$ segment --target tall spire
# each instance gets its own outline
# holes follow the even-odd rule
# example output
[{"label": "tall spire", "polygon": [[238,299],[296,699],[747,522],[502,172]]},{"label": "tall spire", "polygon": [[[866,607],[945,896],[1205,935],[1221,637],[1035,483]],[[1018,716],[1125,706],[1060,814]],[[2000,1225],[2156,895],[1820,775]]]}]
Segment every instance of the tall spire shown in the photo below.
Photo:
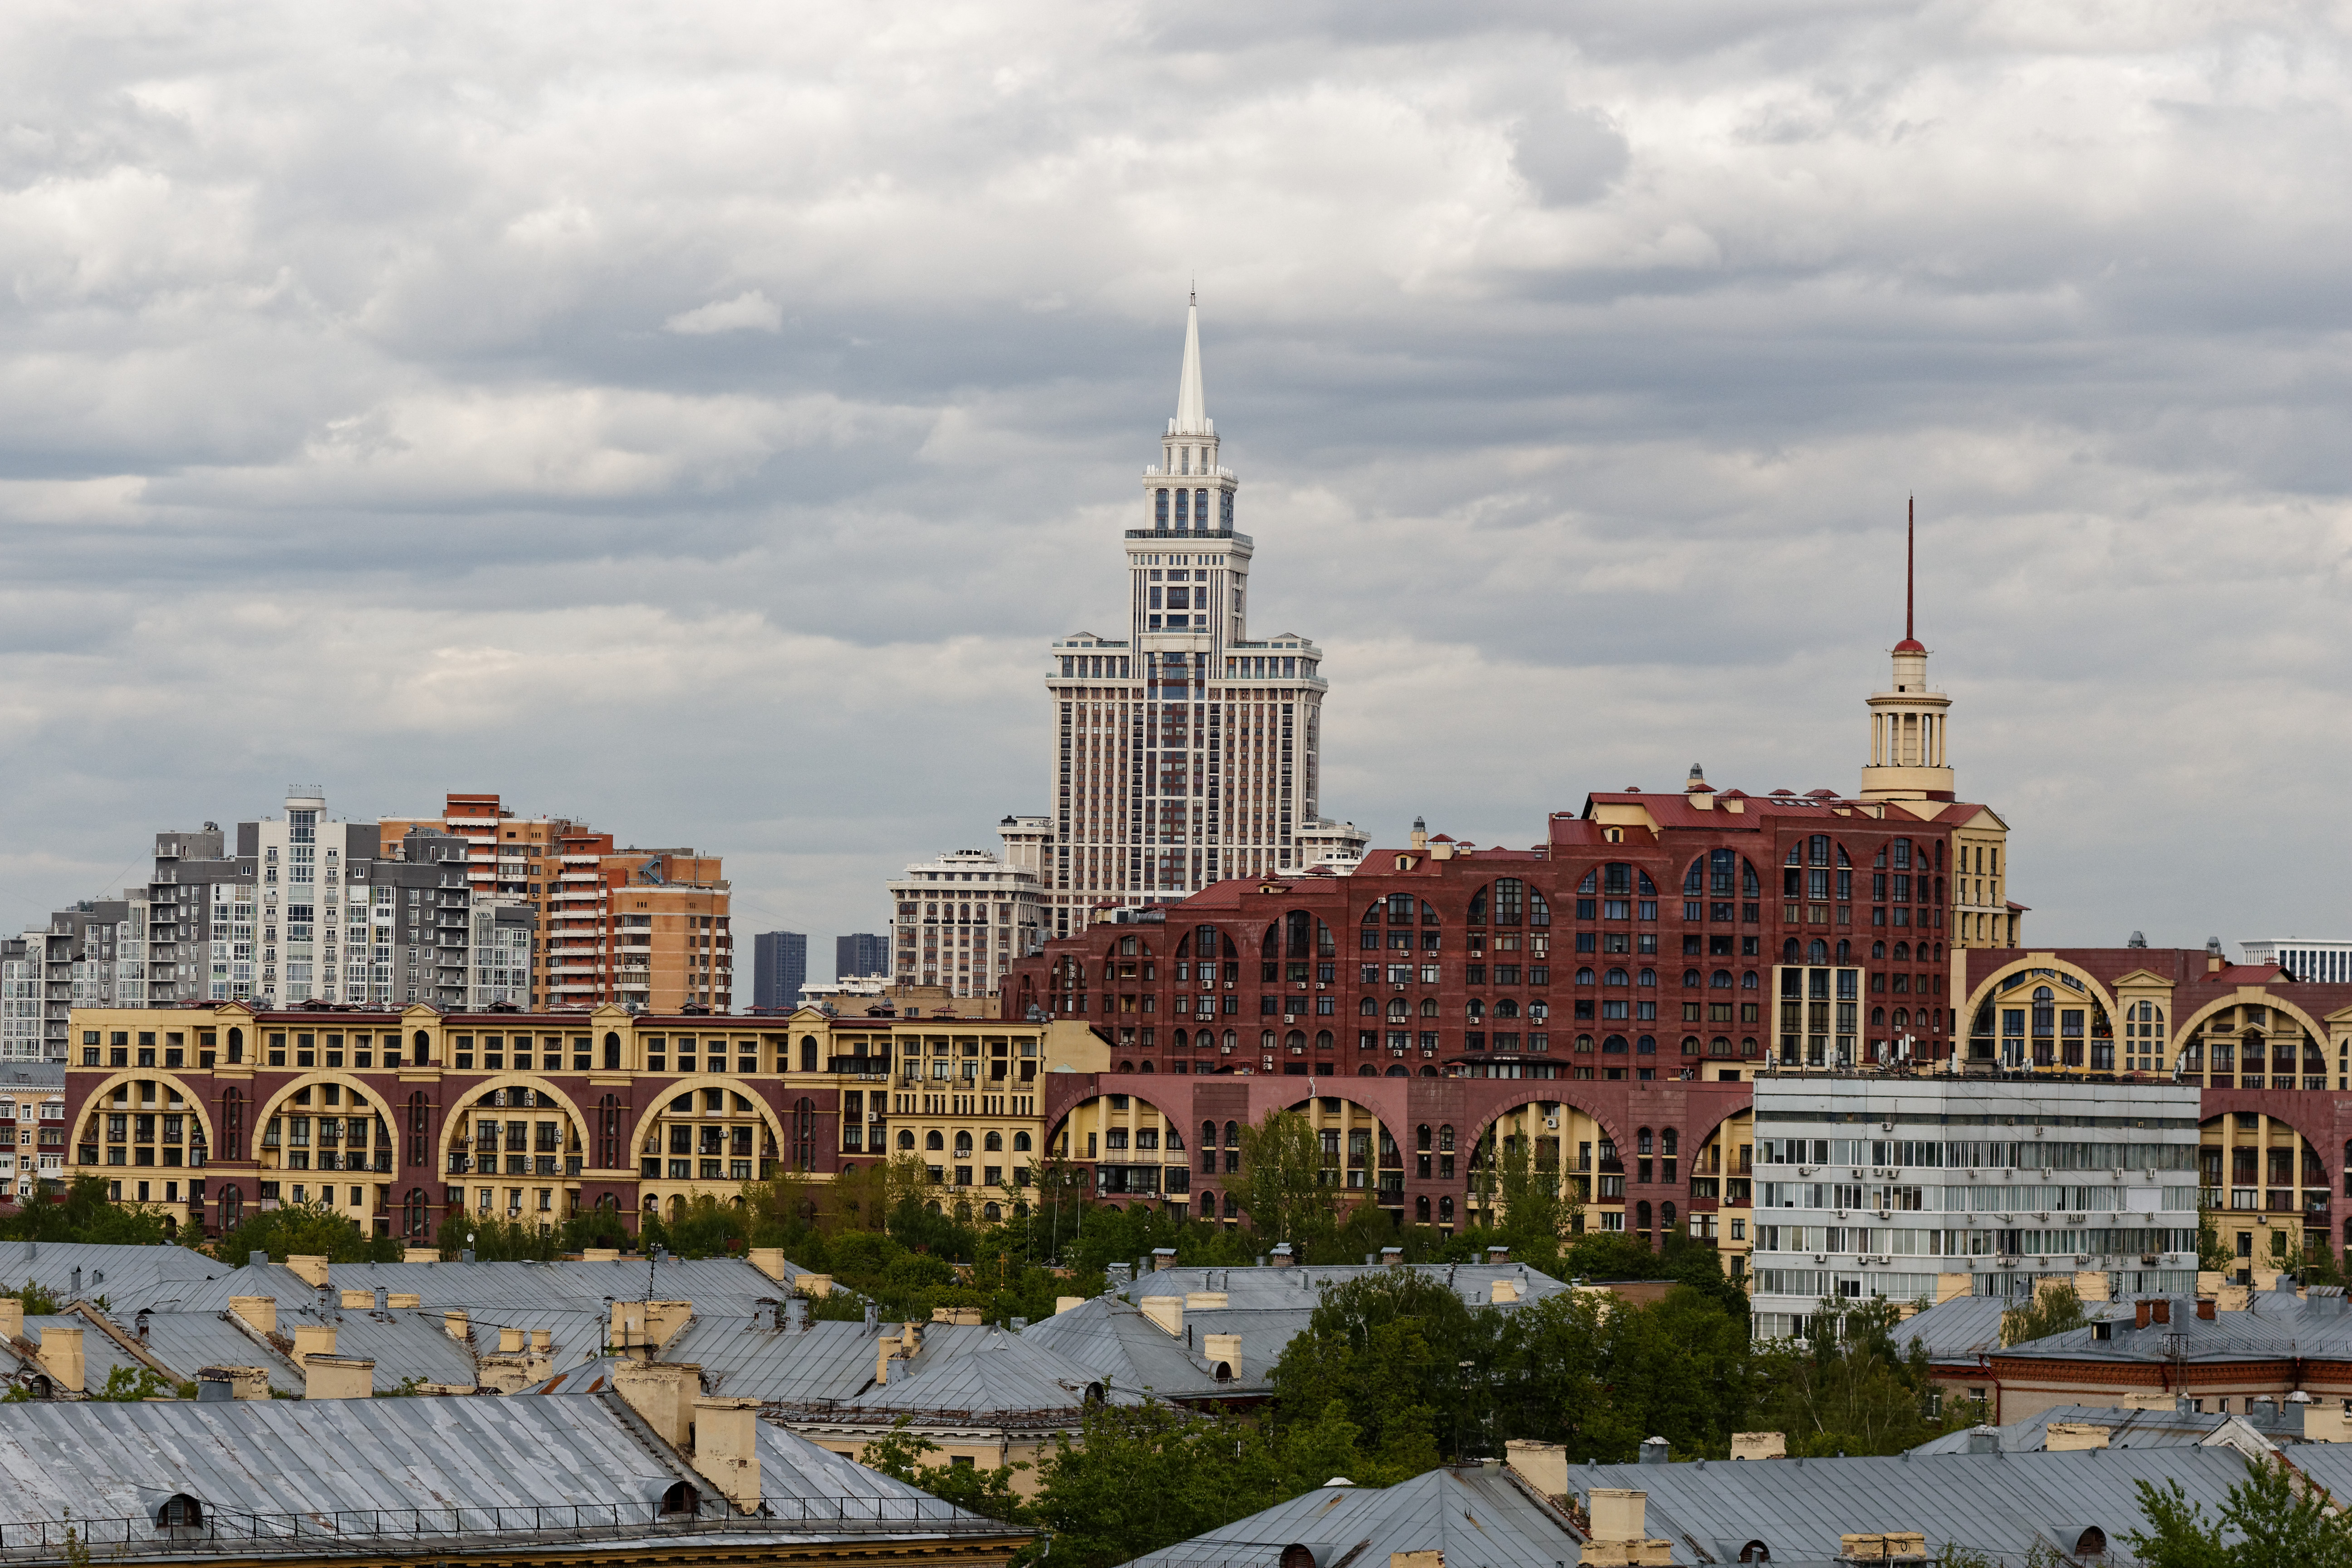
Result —
[{"label": "tall spire", "polygon": [[1916,497],[1908,499],[1906,511],[1906,636],[1895,651],[1901,653],[1926,653],[1924,646],[1916,639],[1915,618],[1916,598]]},{"label": "tall spire", "polygon": [[1211,430],[1206,415],[1198,331],[1197,290],[1193,289],[1188,308],[1188,320],[1177,410],[1173,433],[1181,435],[1206,435]]}]

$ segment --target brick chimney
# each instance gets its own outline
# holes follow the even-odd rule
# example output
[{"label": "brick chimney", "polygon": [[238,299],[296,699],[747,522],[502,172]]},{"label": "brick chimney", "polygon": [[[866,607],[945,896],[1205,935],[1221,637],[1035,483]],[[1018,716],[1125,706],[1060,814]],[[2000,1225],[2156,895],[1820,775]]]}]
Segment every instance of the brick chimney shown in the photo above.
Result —
[{"label": "brick chimney", "polygon": [[697,1398],[692,1401],[693,1465],[742,1513],[756,1513],[761,1504],[761,1471],[758,1445],[758,1400],[746,1398]]}]

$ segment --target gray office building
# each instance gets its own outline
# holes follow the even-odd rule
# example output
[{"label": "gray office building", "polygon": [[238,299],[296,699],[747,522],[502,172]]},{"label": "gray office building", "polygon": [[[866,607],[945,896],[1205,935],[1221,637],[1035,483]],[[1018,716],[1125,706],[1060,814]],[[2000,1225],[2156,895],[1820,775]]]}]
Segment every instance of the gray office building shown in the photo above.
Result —
[{"label": "gray office building", "polygon": [[886,936],[876,933],[855,933],[836,937],[835,979],[873,975],[888,976],[891,969],[889,945]]},{"label": "gray office building", "polygon": [[758,933],[754,937],[753,993],[751,1005],[755,1008],[788,1010],[800,1005],[807,975],[807,934],[780,931]]}]

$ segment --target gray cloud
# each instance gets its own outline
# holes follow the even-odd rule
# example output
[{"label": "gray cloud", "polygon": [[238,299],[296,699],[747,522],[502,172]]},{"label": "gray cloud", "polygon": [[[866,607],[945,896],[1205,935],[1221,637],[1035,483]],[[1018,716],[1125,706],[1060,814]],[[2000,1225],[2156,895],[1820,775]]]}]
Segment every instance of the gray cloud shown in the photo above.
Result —
[{"label": "gray cloud", "polygon": [[2331,931],[2347,852],[2319,835],[2347,763],[2330,679],[2347,666],[2347,38],[2307,7],[1821,4],[1730,6],[928,6],[894,12],[448,5],[357,14],[274,5],[19,8],[0,20],[0,700],[13,763],[0,879],[11,920],[119,883],[152,828],[265,812],[286,782],[321,783],[352,815],[420,812],[455,787],[726,853],[751,926],[873,927],[886,874],[1045,800],[1042,639],[1118,616],[1118,538],[1173,395],[1182,290],[1201,280],[1213,404],[1260,549],[1252,616],[1330,647],[1329,805],[1392,839],[1416,812],[1480,842],[1528,843],[1590,787],[1674,786],[1691,760],[1748,789],[1851,787],[1896,612],[1902,498],[1922,497],[1923,605],[1966,790],[2009,817],[2035,936],[2061,942]]}]

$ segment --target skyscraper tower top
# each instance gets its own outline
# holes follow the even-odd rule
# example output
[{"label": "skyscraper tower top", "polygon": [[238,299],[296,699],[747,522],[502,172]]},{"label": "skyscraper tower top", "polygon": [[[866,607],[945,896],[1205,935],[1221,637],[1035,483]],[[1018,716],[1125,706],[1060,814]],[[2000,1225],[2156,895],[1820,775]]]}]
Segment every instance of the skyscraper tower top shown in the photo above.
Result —
[{"label": "skyscraper tower top", "polygon": [[1160,462],[1142,470],[1143,525],[1123,531],[1129,601],[1123,636],[1073,632],[1054,643],[1046,682],[1055,719],[1050,832],[1024,827],[1006,836],[1010,851],[1036,857],[1053,934],[1081,929],[1108,909],[1171,902],[1220,879],[1295,873],[1318,861],[1339,864],[1362,850],[1361,831],[1320,818],[1321,650],[1295,631],[1253,638],[1246,623],[1255,542],[1236,527],[1238,477],[1219,463],[1219,438],[1206,408],[1196,295],[1189,305],[1175,415],[1166,421]]},{"label": "skyscraper tower top", "polygon": [[1870,759],[1862,771],[1861,799],[1954,801],[1954,775],[1946,749],[1946,726],[1950,697],[1927,688],[1927,649],[1916,637],[1916,500],[1906,519],[1906,635],[1892,649],[1892,689],[1871,695],[1867,702],[1870,714]]}]

